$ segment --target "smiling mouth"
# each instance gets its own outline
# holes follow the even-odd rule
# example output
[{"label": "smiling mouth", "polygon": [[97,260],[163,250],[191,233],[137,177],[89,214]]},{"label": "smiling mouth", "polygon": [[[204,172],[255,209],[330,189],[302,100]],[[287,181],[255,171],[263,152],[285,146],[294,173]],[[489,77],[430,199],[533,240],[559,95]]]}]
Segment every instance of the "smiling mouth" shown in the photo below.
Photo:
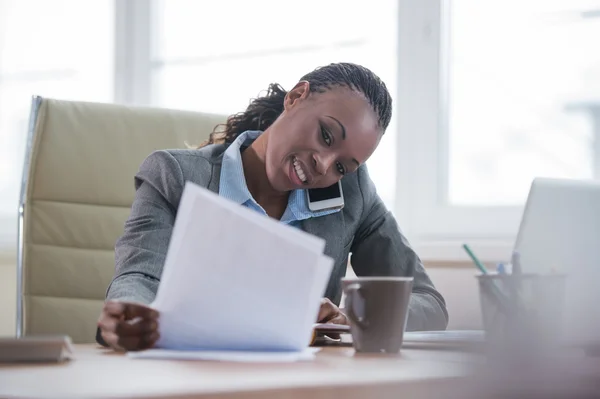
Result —
[{"label": "smiling mouth", "polygon": [[303,184],[307,184],[308,180],[307,175],[303,169],[302,170],[302,166],[295,156],[292,162],[293,164],[293,168],[296,174],[299,179]]}]

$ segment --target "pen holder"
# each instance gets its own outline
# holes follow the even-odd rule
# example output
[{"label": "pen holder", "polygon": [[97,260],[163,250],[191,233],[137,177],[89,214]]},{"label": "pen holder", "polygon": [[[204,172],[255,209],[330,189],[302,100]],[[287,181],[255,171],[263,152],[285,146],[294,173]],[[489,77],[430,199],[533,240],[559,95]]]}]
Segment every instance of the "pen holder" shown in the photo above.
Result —
[{"label": "pen holder", "polygon": [[563,310],[565,299],[565,276],[560,274],[550,274],[546,275],[536,274],[486,274],[477,276],[479,284],[482,317],[487,343],[502,350],[509,349],[514,349],[522,353],[558,344],[561,335]]}]

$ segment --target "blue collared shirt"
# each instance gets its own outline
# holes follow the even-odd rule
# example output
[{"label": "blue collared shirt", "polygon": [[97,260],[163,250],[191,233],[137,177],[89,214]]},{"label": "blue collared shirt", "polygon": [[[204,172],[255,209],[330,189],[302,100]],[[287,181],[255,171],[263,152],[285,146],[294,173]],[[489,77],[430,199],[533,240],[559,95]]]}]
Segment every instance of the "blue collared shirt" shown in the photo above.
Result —
[{"label": "blue collared shirt", "polygon": [[[219,187],[219,195],[223,197],[261,213],[267,215],[266,211],[255,201],[248,189],[244,174],[241,153],[241,147],[250,145],[263,131],[246,131],[238,136],[234,142],[227,148],[223,155]],[[291,192],[288,200],[288,204],[282,217],[281,222],[292,225],[296,225],[300,221],[305,219],[327,215],[339,211],[339,209],[329,210],[314,212],[309,209],[306,196],[306,190],[302,189],[298,189]]]}]

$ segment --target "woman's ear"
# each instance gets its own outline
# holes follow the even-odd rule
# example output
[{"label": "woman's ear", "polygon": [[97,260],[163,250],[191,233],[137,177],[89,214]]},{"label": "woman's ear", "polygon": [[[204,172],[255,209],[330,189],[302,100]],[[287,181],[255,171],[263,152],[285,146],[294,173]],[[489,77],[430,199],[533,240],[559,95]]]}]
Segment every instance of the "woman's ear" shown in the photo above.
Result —
[{"label": "woman's ear", "polygon": [[309,95],[310,91],[310,83],[307,81],[300,81],[295,85],[293,89],[288,92],[284,100],[284,108],[286,110],[295,105],[300,101],[304,99]]}]

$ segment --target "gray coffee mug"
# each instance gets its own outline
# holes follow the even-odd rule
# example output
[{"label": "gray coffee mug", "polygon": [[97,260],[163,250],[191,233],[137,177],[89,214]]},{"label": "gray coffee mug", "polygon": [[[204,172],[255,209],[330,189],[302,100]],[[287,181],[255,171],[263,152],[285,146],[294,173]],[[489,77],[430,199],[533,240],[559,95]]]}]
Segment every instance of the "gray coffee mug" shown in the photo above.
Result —
[{"label": "gray coffee mug", "polygon": [[380,353],[387,353],[394,354],[399,352],[402,345],[408,314],[408,308],[413,282],[413,277],[359,277],[342,279],[343,288],[345,295],[345,312],[350,322],[350,326],[354,347],[357,352]]}]

